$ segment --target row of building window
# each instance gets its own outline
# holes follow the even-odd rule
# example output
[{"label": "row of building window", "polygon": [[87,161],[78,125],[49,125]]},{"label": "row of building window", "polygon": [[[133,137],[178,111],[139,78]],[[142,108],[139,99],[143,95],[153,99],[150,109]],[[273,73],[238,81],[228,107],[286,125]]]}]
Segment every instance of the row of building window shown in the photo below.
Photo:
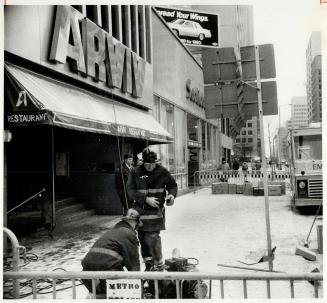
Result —
[{"label": "row of building window", "polygon": [[236,141],[236,143],[252,143],[253,142],[253,138],[237,138]]}]

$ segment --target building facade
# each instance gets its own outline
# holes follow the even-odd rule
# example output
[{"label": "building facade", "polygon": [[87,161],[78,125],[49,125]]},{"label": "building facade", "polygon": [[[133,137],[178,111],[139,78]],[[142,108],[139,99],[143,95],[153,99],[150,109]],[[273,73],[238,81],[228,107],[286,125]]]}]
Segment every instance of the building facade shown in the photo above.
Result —
[{"label": "building facade", "polygon": [[5,164],[5,209],[11,210],[25,200],[42,190],[42,199],[40,203],[31,198],[31,209],[35,207],[41,214],[43,222],[54,228],[61,216],[57,211],[58,201],[70,197],[99,214],[120,214],[122,209],[115,187],[115,171],[125,153],[132,153],[135,159],[147,145],[158,151],[162,163],[175,177],[181,191],[192,185],[194,172],[201,169],[215,168],[218,164],[219,138],[218,121],[205,119],[203,92],[203,73],[202,68],[192,54],[171,31],[152,7],[141,5],[81,5],[77,6],[6,6],[5,11],[5,77],[4,128],[7,139],[4,152]]},{"label": "building facade", "polygon": [[316,31],[311,34],[308,44],[306,52],[307,83],[306,84],[307,92],[308,114],[308,121],[309,123],[322,121],[322,89],[321,78],[322,80],[321,71],[321,32]]},{"label": "building facade", "polygon": [[308,124],[308,106],[306,97],[293,97],[291,100],[291,118],[292,128],[296,128],[309,125]]},{"label": "building facade", "polygon": [[288,135],[288,131],[287,127],[281,127],[277,129],[277,133],[274,137],[274,145],[273,143],[274,149],[274,155],[278,164],[285,162],[289,162],[289,152]]},{"label": "building facade", "polygon": [[236,157],[246,159],[246,161],[250,161],[258,157],[260,157],[261,153],[260,130],[258,117],[252,117],[252,119],[246,121],[246,126],[241,129],[240,133],[236,136],[235,141],[234,148]]}]

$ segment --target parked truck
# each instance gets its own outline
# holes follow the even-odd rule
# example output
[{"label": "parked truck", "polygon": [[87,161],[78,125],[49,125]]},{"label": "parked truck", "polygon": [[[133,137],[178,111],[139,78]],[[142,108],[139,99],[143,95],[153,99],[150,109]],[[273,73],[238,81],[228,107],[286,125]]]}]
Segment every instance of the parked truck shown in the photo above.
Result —
[{"label": "parked truck", "polygon": [[322,203],[323,193],[322,159],[322,130],[321,123],[313,123],[308,127],[291,129],[289,133],[290,153],[290,164],[291,186],[293,194],[292,205],[296,207],[313,206],[318,206]]}]

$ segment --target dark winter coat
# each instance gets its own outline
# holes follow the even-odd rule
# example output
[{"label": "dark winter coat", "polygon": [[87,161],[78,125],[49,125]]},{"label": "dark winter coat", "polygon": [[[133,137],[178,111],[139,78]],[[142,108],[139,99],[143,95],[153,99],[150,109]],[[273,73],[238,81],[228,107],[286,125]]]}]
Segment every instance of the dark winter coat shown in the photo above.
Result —
[{"label": "dark winter coat", "polygon": [[[175,180],[168,171],[162,166],[157,164],[153,171],[148,171],[141,165],[133,169],[130,174],[127,185],[128,195],[135,201],[133,207],[140,213],[143,226],[139,228],[139,230],[146,231],[159,231],[165,229],[165,210],[164,205],[167,192],[175,197],[177,196],[177,185]],[[147,197],[156,197],[160,203],[160,208],[154,208],[148,205],[145,201]]]},{"label": "dark winter coat", "polygon": [[129,169],[125,163],[123,163],[116,169],[115,174],[115,182],[117,193],[121,196],[125,195],[124,194],[124,188],[126,187],[128,179],[129,174],[131,170]]},{"label": "dark winter coat", "polygon": [[237,171],[237,169],[238,171],[240,166],[238,161],[236,160],[235,159],[232,165],[233,170]]},{"label": "dark winter coat", "polygon": [[122,270],[124,266],[130,271],[140,271],[140,266],[138,246],[139,244],[135,230],[126,222],[120,220],[112,229],[108,231],[98,239],[87,254],[82,261],[83,270],[88,271],[117,271]]}]

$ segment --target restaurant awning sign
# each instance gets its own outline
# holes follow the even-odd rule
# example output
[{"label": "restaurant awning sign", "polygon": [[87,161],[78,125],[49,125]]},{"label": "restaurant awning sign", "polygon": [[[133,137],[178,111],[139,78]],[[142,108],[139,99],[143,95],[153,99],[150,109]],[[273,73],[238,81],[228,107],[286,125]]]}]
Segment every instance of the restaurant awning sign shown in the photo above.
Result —
[{"label": "restaurant awning sign", "polygon": [[162,7],[154,7],[158,13],[166,22],[168,26],[180,39],[184,44],[192,46],[209,47],[215,47],[215,48],[219,46],[219,38],[218,15],[214,14],[207,13],[188,10],[184,10],[172,8]]}]

